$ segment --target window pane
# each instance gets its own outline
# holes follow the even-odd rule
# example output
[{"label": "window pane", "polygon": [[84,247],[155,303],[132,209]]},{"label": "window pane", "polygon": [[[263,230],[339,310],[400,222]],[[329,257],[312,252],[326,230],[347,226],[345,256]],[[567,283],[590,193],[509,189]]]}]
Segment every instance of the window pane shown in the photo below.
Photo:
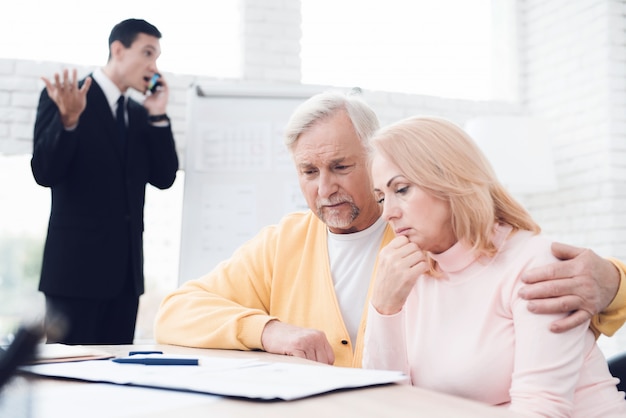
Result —
[{"label": "window pane", "polygon": [[37,292],[41,263],[41,258],[50,208],[50,190],[37,185],[30,171],[30,156],[4,156],[0,154],[0,205],[2,212],[0,219],[0,344],[8,343],[6,338],[15,331],[19,322],[36,319],[43,314],[43,296]]},{"label": "window pane", "polygon": [[438,96],[474,99],[490,99],[492,95],[492,41],[491,0],[415,0],[411,1],[401,0],[374,1],[370,0],[302,0],[302,83],[333,85]]},{"label": "window pane", "polygon": [[200,2],[193,0],[178,0],[175,5],[151,0],[111,0],[104,2],[87,3],[77,0],[61,0],[46,2],[38,0],[23,0],[12,3],[10,11],[0,14],[0,57],[58,62],[82,65],[105,65],[108,55],[108,36],[113,25],[129,17],[143,18],[158,27],[163,36],[161,43],[163,53],[158,62],[160,69],[165,72],[221,77],[237,77],[241,72],[239,40],[239,10],[237,1],[207,0]]}]

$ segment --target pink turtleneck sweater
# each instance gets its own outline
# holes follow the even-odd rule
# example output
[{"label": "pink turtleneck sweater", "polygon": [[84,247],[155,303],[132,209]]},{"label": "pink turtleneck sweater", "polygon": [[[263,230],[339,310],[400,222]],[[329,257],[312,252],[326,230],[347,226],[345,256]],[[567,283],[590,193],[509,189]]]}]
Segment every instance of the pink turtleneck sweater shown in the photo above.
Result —
[{"label": "pink turtleneck sweater", "polygon": [[526,416],[549,417],[626,417],[626,401],[623,393],[616,391],[616,379],[611,377],[604,358],[587,323],[564,333],[556,334],[549,331],[549,324],[563,315],[540,315],[529,313],[526,302],[517,296],[521,283],[519,277],[526,269],[556,261],[550,250],[551,240],[522,230],[510,236],[511,227],[498,226],[493,239],[499,249],[495,257],[477,260],[468,247],[459,242],[445,252],[434,256],[444,274],[442,278],[423,276],[419,278],[402,311],[394,315],[380,315],[370,304],[366,330],[363,366],[369,368],[400,370],[408,375],[413,385],[496,405],[508,406],[511,410]]}]

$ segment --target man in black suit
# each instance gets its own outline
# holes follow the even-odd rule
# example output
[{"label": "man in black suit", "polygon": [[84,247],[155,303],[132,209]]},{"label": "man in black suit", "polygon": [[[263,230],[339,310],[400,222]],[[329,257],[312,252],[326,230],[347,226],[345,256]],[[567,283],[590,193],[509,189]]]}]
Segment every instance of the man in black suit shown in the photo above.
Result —
[{"label": "man in black suit", "polygon": [[[51,80],[42,77],[45,87],[40,96],[34,131],[34,144],[31,165],[34,177],[38,184],[51,188],[52,202],[39,288],[46,296],[46,322],[62,317],[66,324],[65,336],[55,341],[69,344],[128,344],[133,342],[139,298],[144,291],[143,264],[143,215],[146,183],[161,189],[169,188],[175,180],[178,162],[172,130],[166,113],[169,91],[167,82],[161,77],[154,93],[148,90],[150,80],[157,72],[156,61],[161,52],[159,30],[145,20],[129,19],[118,23],[110,32],[108,63],[79,82],[74,69],[71,74],[66,69]],[[143,104],[127,97],[130,87],[146,94]]]}]

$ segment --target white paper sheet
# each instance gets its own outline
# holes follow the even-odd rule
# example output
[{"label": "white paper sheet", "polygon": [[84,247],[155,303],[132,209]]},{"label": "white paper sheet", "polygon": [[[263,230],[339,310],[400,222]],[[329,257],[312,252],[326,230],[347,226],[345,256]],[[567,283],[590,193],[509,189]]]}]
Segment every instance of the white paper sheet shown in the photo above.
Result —
[{"label": "white paper sheet", "polygon": [[87,360],[106,359],[114,357],[112,354],[105,351],[96,349],[89,346],[79,345],[67,345],[58,343],[50,344],[46,344],[42,343],[37,346],[36,351],[35,362],[40,363],[65,362]]},{"label": "white paper sheet", "polygon": [[293,400],[340,389],[347,389],[398,382],[407,378],[401,372],[299,364],[289,363],[270,363],[247,359],[233,359],[209,357],[194,357],[200,359],[200,366],[150,366],[134,364],[119,364],[109,360],[101,360],[59,364],[45,364],[21,367],[25,371],[45,376],[70,378],[89,381],[178,390],[218,395],[268,400],[276,399]]}]

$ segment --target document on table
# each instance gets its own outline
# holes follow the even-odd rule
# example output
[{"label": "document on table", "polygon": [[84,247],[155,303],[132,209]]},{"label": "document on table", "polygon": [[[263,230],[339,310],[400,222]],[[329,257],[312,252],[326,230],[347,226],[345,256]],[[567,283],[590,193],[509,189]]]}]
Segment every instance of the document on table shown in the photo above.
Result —
[{"label": "document on table", "polygon": [[43,363],[66,362],[90,360],[107,359],[114,357],[112,354],[105,351],[96,349],[88,346],[78,345],[68,345],[57,343],[51,344],[40,344],[36,347],[34,363]]},{"label": "document on table", "polygon": [[[108,360],[98,360],[68,363],[44,364],[24,366],[19,370],[39,375],[134,386],[158,388],[226,396],[268,400],[280,399],[285,400],[293,400],[341,389],[348,389],[399,382],[406,379],[405,375],[398,371],[375,370],[278,362],[274,363],[259,361],[255,359],[239,359],[196,356],[199,361],[199,366],[179,365],[153,365],[118,363]],[[170,358],[193,358],[190,356],[166,356]]]}]

